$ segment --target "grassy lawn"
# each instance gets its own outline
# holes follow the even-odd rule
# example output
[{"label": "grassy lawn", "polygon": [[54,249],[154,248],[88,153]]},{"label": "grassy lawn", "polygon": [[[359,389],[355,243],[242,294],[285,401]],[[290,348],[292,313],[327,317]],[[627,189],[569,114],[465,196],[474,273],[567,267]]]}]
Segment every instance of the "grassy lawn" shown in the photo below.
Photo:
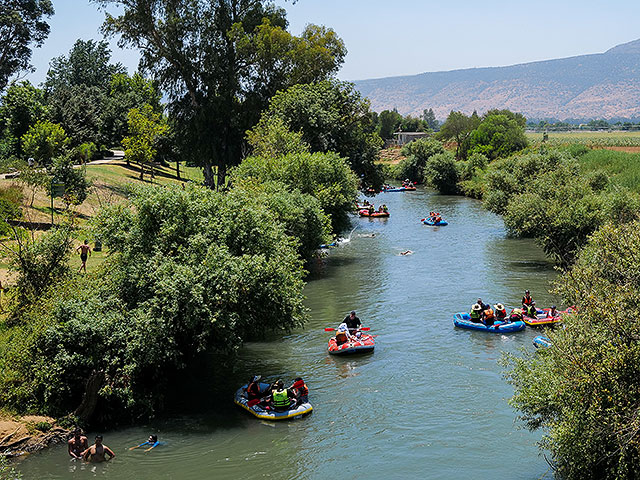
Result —
[{"label": "grassy lawn", "polygon": [[[180,165],[180,181],[176,174],[176,164],[172,163],[167,166],[154,168],[155,177],[151,179],[149,170],[145,170],[144,181],[139,180],[140,172],[138,165],[127,166],[125,161],[117,161],[112,163],[88,165],[86,169],[87,178],[93,183],[88,196],[81,206],[72,207],[79,227],[74,236],[74,250],[70,262],[73,271],[77,271],[81,264],[79,256],[75,249],[87,238],[93,248],[94,239],[85,228],[88,221],[95,216],[101,207],[126,201],[128,189],[131,185],[142,184],[154,184],[158,185],[179,184],[187,182],[203,183],[202,169]],[[51,223],[51,206],[50,199],[44,191],[38,190],[35,195],[33,205],[30,205],[31,191],[27,186],[23,191],[23,202],[22,209],[24,222]],[[87,272],[94,272],[106,258],[107,252],[93,252],[87,263]],[[0,256],[0,279],[4,285],[13,283],[12,275],[8,271],[8,264]],[[54,199],[54,223],[63,221],[66,207],[60,199]],[[0,188],[12,185],[23,186],[14,179],[0,179]],[[11,245],[14,241],[6,238],[0,240],[7,245]]]},{"label": "grassy lawn", "polygon": [[[575,143],[579,143],[584,144],[593,148],[618,147],[640,147],[640,132],[616,131],[599,131],[595,132],[585,131],[571,131],[567,132],[549,132],[547,144],[554,146],[565,145]],[[543,133],[539,133],[527,132],[526,135],[530,142],[537,145],[542,143]]]}]

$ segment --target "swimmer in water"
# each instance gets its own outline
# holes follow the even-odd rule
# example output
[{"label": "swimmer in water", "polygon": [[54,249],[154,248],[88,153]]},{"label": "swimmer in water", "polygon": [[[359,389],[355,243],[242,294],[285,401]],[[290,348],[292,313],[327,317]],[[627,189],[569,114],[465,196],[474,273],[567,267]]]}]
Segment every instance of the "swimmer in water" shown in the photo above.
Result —
[{"label": "swimmer in water", "polygon": [[131,450],[148,445],[150,445],[150,447],[144,450],[147,452],[160,445],[160,443],[157,438],[157,435],[150,435],[147,441],[143,443],[133,447],[130,447],[129,450]]},{"label": "swimmer in water", "polygon": [[406,250],[408,251],[400,252],[401,253],[399,254],[404,256],[409,255],[413,253],[411,250]]},{"label": "swimmer in water", "polygon": [[[103,439],[103,435],[96,435],[94,444],[83,452],[82,456],[84,460],[93,463],[98,463],[113,459],[115,456],[114,452],[108,447],[102,444]],[[109,459],[105,458],[105,454],[109,456]]]}]

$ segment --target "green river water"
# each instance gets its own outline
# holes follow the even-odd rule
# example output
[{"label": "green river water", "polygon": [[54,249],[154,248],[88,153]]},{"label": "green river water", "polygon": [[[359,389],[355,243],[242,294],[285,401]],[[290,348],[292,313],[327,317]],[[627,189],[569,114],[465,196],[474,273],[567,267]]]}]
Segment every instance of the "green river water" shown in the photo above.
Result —
[{"label": "green river water", "polygon": [[[532,241],[507,238],[501,218],[487,212],[478,201],[421,190],[414,192],[380,194],[373,202],[389,205],[390,219],[354,219],[355,230],[312,269],[305,292],[311,319],[304,328],[284,337],[246,344],[233,366],[213,360],[185,374],[184,381],[176,383],[169,415],[145,425],[106,431],[104,441],[118,456],[102,466],[70,461],[63,445],[24,458],[18,465],[25,479],[154,479],[346,479],[536,479],[546,474],[549,479],[548,465],[535,446],[541,435],[522,429],[507,401],[513,390],[503,378],[498,361],[502,353],[534,348],[531,341],[540,332],[530,329],[509,336],[454,329],[451,314],[468,309],[478,296],[487,302],[516,306],[527,287],[541,307],[555,301],[547,292],[555,271]],[[255,372],[270,380],[282,377],[287,383],[300,374],[307,381],[314,412],[305,418],[275,424],[256,419],[232,403],[233,392]],[[328,335],[322,328],[335,325],[353,308],[378,337],[374,354],[348,358],[328,356],[326,349]],[[167,443],[148,453],[126,448],[144,441],[151,432]],[[419,223],[429,210],[439,210],[450,223],[447,227],[429,227]],[[413,250],[413,255],[399,256],[403,250]]]}]

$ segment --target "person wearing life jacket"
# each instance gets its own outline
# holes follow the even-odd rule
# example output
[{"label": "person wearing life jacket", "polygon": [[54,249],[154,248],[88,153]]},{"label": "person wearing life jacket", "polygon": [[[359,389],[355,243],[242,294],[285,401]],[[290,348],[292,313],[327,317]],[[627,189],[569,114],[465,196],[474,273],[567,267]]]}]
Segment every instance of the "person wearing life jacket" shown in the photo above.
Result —
[{"label": "person wearing life jacket", "polygon": [[476,303],[481,306],[481,311],[483,311],[491,307],[487,304],[484,304],[481,298],[478,298]]},{"label": "person wearing life jacket", "polygon": [[277,380],[274,385],[271,395],[271,404],[274,409],[280,411],[284,411],[289,409],[291,405],[291,400],[295,399],[295,395],[288,389],[284,388],[284,384],[282,380]]},{"label": "person wearing life jacket", "polygon": [[262,377],[259,375],[253,375],[250,379],[246,389],[248,402],[247,403],[248,406],[251,407],[261,402],[261,399],[269,393],[267,392],[262,392],[260,386],[259,381]]},{"label": "person wearing life jacket", "polygon": [[336,332],[335,339],[336,337],[336,344],[339,346],[349,341],[351,337],[349,331],[347,324],[343,322],[339,326]]},{"label": "person wearing life jacket", "polygon": [[373,204],[370,204],[368,207],[368,211],[369,215],[373,215],[375,212],[375,208]]},{"label": "person wearing life jacket", "polygon": [[382,207],[382,211],[385,213],[388,213],[388,208],[385,203],[384,205],[383,203]]},{"label": "person wearing life jacket", "polygon": [[472,322],[476,323],[480,323],[481,319],[482,309],[480,305],[476,303],[472,306],[470,314],[471,320]]},{"label": "person wearing life jacket", "polygon": [[551,309],[547,312],[547,318],[554,318],[560,316],[556,309],[556,305],[552,305]]},{"label": "person wearing life jacket", "polygon": [[521,309],[517,308],[515,308],[511,313],[509,318],[510,322],[522,321],[523,319],[523,313]]},{"label": "person wearing life jacket", "polygon": [[297,400],[297,404],[308,403],[308,398],[309,390],[302,378],[298,376],[294,381],[289,389],[295,393]]},{"label": "person wearing life jacket", "polygon": [[487,326],[491,326],[494,324],[495,320],[495,315],[493,309],[492,310],[491,307],[488,308],[482,312],[481,317],[482,323]]},{"label": "person wearing life jacket", "polygon": [[524,295],[522,298],[522,302],[523,310],[528,311],[530,306],[534,306],[535,302],[531,296],[529,290],[526,290]]},{"label": "person wearing life jacket", "polygon": [[384,211],[383,208],[383,207],[381,204],[379,208],[378,207],[378,212],[381,213]]},{"label": "person wearing life jacket", "polygon": [[494,309],[496,320],[502,322],[506,321],[507,317],[507,313],[505,307],[501,303],[497,303],[499,304],[494,305]]}]

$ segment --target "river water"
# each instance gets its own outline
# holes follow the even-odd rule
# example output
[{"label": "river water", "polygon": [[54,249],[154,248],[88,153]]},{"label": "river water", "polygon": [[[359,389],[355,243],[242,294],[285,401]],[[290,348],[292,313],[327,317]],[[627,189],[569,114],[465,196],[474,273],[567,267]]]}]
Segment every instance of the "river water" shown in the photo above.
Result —
[{"label": "river water", "polygon": [[[389,205],[390,219],[354,219],[354,232],[313,267],[305,292],[311,319],[304,328],[284,337],[245,345],[233,367],[214,362],[186,374],[184,384],[177,384],[170,414],[146,425],[104,432],[104,442],[117,453],[115,460],[99,466],[70,461],[64,445],[27,457],[18,465],[25,479],[243,479],[410,478],[449,479],[537,479],[550,472],[536,445],[541,435],[522,429],[507,401],[513,390],[502,378],[501,353],[534,348],[531,341],[539,332],[529,329],[508,336],[454,329],[451,314],[468,309],[479,295],[486,302],[516,306],[527,287],[541,307],[556,301],[547,291],[556,273],[532,241],[507,238],[501,218],[485,211],[480,202],[461,197],[436,195],[431,189],[412,192],[379,194],[373,201]],[[300,374],[307,381],[314,412],[305,418],[276,424],[256,419],[232,404],[233,391],[255,372],[270,380],[281,378],[288,382]],[[378,337],[374,354],[349,358],[333,357],[326,354],[327,326],[334,326],[353,308]],[[151,432],[167,443],[148,453],[126,449],[145,440]],[[440,211],[449,222],[449,227],[427,227],[419,221],[431,210]],[[412,249],[413,255],[398,255]]]}]

